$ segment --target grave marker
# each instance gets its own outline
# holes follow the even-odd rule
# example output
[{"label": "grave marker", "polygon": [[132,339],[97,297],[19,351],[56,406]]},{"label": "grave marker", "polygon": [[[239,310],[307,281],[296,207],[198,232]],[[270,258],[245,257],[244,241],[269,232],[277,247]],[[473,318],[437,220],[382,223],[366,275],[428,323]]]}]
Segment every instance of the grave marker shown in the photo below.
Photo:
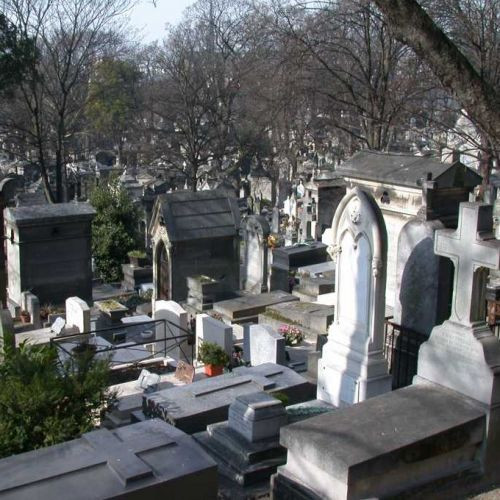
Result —
[{"label": "grave marker", "polygon": [[337,260],[336,277],[336,301],[334,321],[329,329],[328,341],[323,348],[323,355],[318,364],[318,398],[337,406],[353,404],[368,398],[391,390],[391,377],[388,373],[388,366],[383,354],[386,272],[387,256],[387,235],[382,215],[373,198],[358,188],[354,188],[341,200],[332,224],[334,246],[332,248]]},{"label": "grave marker", "polygon": [[80,333],[89,332],[90,330],[90,308],[86,302],[78,297],[70,297],[65,301],[66,317],[66,323],[68,327],[77,327]]}]

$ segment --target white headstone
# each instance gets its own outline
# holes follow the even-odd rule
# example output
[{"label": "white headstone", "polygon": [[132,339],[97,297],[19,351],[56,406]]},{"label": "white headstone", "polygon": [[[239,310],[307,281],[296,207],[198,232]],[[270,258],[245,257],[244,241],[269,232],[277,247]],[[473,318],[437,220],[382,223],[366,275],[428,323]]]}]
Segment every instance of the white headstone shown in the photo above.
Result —
[{"label": "white headstone", "polygon": [[245,254],[245,275],[244,288],[248,291],[255,293],[262,293],[267,291],[268,257],[267,239],[270,233],[270,228],[266,219],[262,216],[248,216],[245,228],[246,241]]},{"label": "white headstone", "polygon": [[191,362],[188,355],[191,351],[186,338],[174,338],[185,336],[188,330],[188,322],[187,313],[176,301],[170,301],[160,300],[155,302],[153,320],[165,320],[156,325],[156,344],[155,353],[163,353],[162,355],[170,356],[177,360]]},{"label": "white headstone", "polygon": [[250,325],[249,332],[250,360],[251,365],[255,366],[266,363],[273,363],[282,365],[286,365],[286,351],[285,338],[275,330],[272,326],[263,324]]},{"label": "white headstone", "polygon": [[206,314],[198,314],[196,317],[196,358],[198,355],[198,349],[202,342],[209,342],[214,343],[223,348],[226,353],[230,356],[232,355],[233,343],[233,330],[231,326],[213,318]]},{"label": "white headstone", "polygon": [[90,330],[90,308],[86,302],[78,297],[70,297],[65,301],[66,317],[66,323],[68,327],[77,327],[80,333],[89,332]]},{"label": "white headstone", "polygon": [[386,272],[387,256],[387,235],[382,215],[373,198],[357,187],[348,192],[339,204],[332,223],[332,234],[333,246],[329,249],[336,262],[336,290],[335,319],[329,330],[328,341],[323,348],[323,355],[318,364],[318,398],[337,406],[350,405],[391,390],[392,379],[388,372],[388,366],[383,354]]},{"label": "white headstone", "polygon": [[55,335],[60,335],[63,333],[65,326],[66,323],[64,318],[60,317],[58,317],[54,322],[52,325],[51,330],[53,332],[57,334]]}]

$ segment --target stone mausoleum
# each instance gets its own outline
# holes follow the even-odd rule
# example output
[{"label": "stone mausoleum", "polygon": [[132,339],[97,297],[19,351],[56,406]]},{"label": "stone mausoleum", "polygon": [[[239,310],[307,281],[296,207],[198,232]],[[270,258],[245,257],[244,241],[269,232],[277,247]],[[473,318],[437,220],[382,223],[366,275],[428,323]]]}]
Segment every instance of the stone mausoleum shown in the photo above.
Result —
[{"label": "stone mausoleum", "polygon": [[187,278],[204,275],[219,281],[229,290],[239,289],[240,263],[239,259],[240,247],[239,231],[240,217],[236,198],[217,190],[196,192],[186,191],[179,191],[158,196],[154,206],[150,229],[153,245],[154,300],[173,300],[179,302],[185,301],[188,295]]},{"label": "stone mausoleum", "polygon": [[8,303],[11,309],[21,305],[21,294],[25,291],[30,291],[39,298],[40,303],[63,304],[67,297],[77,296],[86,301],[92,302],[91,230],[91,223],[95,213],[94,209],[86,203],[63,203],[6,208],[4,212],[6,248],[7,261]]},{"label": "stone mausoleum", "polygon": [[[418,157],[410,154],[394,153],[387,153],[365,150],[357,153],[337,168],[336,172],[344,177],[348,188],[357,186],[372,195],[382,212],[388,235],[388,252],[386,302],[392,307],[394,303],[397,276],[396,272],[398,239],[403,226],[422,211],[433,212],[426,219],[438,219],[444,222],[447,227],[456,227],[456,219],[460,202],[468,201],[470,192],[481,183],[481,177],[475,172],[459,162],[449,164],[440,162],[430,157]],[[433,190],[424,190],[425,181],[432,181]]]}]

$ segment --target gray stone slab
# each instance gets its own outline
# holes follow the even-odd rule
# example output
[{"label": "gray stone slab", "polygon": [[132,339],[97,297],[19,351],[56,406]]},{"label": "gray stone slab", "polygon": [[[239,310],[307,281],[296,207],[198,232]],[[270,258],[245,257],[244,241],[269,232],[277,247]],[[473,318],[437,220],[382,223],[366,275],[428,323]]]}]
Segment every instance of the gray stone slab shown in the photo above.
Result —
[{"label": "gray stone slab", "polygon": [[[216,461],[218,465],[219,474],[229,478],[238,484],[246,487],[245,492],[246,498],[254,498],[248,490],[248,486],[268,480],[271,474],[275,472],[278,465],[285,463],[286,459],[286,450],[280,446],[277,438],[252,443],[248,441],[228,426],[227,422],[208,425],[206,432],[198,433],[193,436]],[[232,492],[230,498],[241,498]]]},{"label": "gray stone slab", "polygon": [[264,311],[268,306],[286,302],[298,301],[298,298],[288,293],[279,290],[273,292],[256,295],[250,295],[215,303],[213,309],[229,319],[234,320],[255,316]]},{"label": "gray stone slab", "polygon": [[299,267],[297,270],[298,275],[307,274],[311,276],[315,276],[320,275],[327,273],[328,275],[335,274],[336,264],[335,262],[330,260],[322,263]]},{"label": "gray stone slab", "polygon": [[[310,302],[295,302],[290,303],[274,305],[267,308],[263,316],[280,321],[286,324],[294,324],[299,325],[321,334],[327,334],[329,325],[333,322],[334,316],[334,307]],[[286,323],[288,319],[291,323]]]},{"label": "gray stone slab", "polygon": [[6,499],[61,498],[83,499],[94,498],[157,498],[165,494],[170,498],[194,498],[198,499],[217,498],[217,476],[215,464],[193,439],[178,430],[159,420],[149,420],[118,429],[112,432],[104,429],[84,434],[81,438],[54,446],[10,457],[0,461],[0,495]]},{"label": "gray stone slab", "polygon": [[157,416],[165,420],[188,433],[198,432],[204,430],[208,424],[227,420],[229,405],[239,396],[264,390],[270,393],[283,392],[288,396],[291,404],[297,402],[306,401],[314,397],[314,387],[302,377],[287,367],[268,363],[254,367],[240,367],[227,374],[195,382],[187,386],[168,389],[144,396],[143,403],[143,411],[148,415]]},{"label": "gray stone slab", "polygon": [[286,424],[287,418],[282,402],[264,392],[257,392],[237,397],[235,401],[229,406],[228,421],[228,426],[245,437],[248,441],[253,442],[262,440],[275,438],[279,435],[279,431],[282,426]]},{"label": "gray stone slab", "polygon": [[250,362],[254,366],[266,363],[274,363],[282,365],[286,365],[286,351],[285,338],[275,330],[272,326],[263,324],[251,325],[249,330],[250,358]]},{"label": "gray stone slab", "polygon": [[282,429],[280,443],[288,449],[287,464],[279,473],[296,481],[323,498],[333,499],[348,498],[371,498],[397,494],[409,488],[474,466],[483,438],[486,420],[484,411],[456,393],[437,386],[411,386],[363,402],[353,406],[298,422]]}]

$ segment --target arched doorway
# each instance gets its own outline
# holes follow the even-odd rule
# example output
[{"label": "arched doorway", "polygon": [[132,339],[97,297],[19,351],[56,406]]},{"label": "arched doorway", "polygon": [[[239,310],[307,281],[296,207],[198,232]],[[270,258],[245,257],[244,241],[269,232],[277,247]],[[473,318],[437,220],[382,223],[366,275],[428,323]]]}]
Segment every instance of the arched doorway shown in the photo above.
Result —
[{"label": "arched doorway", "polygon": [[170,300],[170,274],[169,259],[167,250],[165,244],[161,241],[157,254],[157,296],[158,300]]}]

